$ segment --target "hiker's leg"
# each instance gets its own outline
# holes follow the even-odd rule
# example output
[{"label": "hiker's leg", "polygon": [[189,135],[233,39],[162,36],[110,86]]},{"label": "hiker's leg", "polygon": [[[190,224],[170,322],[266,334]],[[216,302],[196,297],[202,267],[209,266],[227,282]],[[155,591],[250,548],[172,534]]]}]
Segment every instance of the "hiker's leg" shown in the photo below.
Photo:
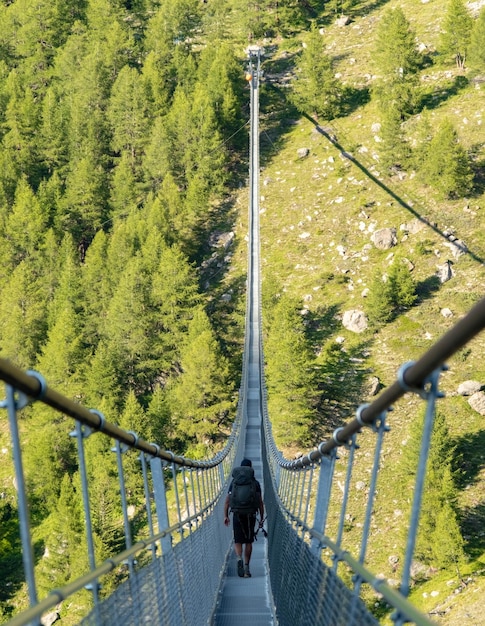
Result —
[{"label": "hiker's leg", "polygon": [[241,558],[242,554],[242,544],[240,543],[235,543],[234,546],[235,552],[238,558]]},{"label": "hiker's leg", "polygon": [[245,545],[244,556],[245,564],[249,564],[251,558],[252,552],[252,543],[246,543]]}]

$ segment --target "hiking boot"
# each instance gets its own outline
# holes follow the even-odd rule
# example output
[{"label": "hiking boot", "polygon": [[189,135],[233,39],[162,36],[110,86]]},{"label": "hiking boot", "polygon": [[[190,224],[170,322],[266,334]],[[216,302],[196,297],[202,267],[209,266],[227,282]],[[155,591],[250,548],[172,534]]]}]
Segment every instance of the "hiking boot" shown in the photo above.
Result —
[{"label": "hiking boot", "polygon": [[250,578],[251,576],[251,574],[249,568],[249,564],[246,564],[244,567],[244,577],[246,578]]},{"label": "hiking boot", "polygon": [[237,566],[237,570],[239,578],[240,577],[244,577],[245,575],[244,567],[242,559],[238,559]]}]

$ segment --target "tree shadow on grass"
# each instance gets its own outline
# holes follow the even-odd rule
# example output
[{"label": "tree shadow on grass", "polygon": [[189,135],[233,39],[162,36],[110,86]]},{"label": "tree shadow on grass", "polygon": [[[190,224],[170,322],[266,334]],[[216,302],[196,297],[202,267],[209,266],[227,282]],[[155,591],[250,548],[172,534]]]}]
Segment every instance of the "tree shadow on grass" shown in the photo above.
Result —
[{"label": "tree shadow on grass", "polygon": [[466,508],[463,513],[461,519],[461,529],[466,542],[466,551],[469,556],[474,559],[480,558],[483,554],[485,550],[485,535],[483,531],[485,527],[485,502],[481,502],[475,506]]},{"label": "tree shadow on grass", "polygon": [[437,108],[451,97],[457,94],[468,86],[469,81],[465,76],[459,75],[461,76],[455,76],[453,80],[446,85],[439,88],[434,88],[421,96],[418,106],[418,111],[422,111],[424,109],[433,109]]},{"label": "tree shadow on grass", "polygon": [[[477,432],[465,434],[453,440],[452,444],[456,451],[453,465],[456,487],[462,491],[473,485],[478,485],[482,478],[483,469],[485,465],[485,457],[483,453],[485,449],[485,429]],[[462,510],[460,523],[463,535],[466,541],[466,551],[473,558],[478,558],[485,552],[485,535],[483,531],[485,527],[485,498],[482,491],[482,496],[478,501]]]},{"label": "tree shadow on grass", "polygon": [[441,285],[440,278],[436,275],[434,275],[429,277],[424,280],[417,283],[416,288],[416,293],[418,297],[418,301],[422,302],[430,298],[440,289]]},{"label": "tree shadow on grass", "polygon": [[357,88],[349,86],[346,86],[344,90],[342,106],[342,116],[346,116],[349,115],[357,109],[367,104],[370,100],[370,89],[367,87]]},{"label": "tree shadow on grass", "polygon": [[479,481],[480,473],[485,465],[485,457],[483,452],[485,449],[485,429],[478,432],[466,434],[451,441],[457,452],[455,465],[456,475],[455,483],[461,491],[470,485],[475,484]]}]

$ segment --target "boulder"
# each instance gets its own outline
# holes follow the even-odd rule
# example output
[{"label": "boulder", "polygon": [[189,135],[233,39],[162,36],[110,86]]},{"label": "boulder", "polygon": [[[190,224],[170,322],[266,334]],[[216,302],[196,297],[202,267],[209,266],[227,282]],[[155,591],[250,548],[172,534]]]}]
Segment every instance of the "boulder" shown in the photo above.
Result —
[{"label": "boulder", "polygon": [[443,264],[438,266],[436,274],[438,276],[440,283],[444,283],[451,279],[454,275],[452,268],[453,263],[448,260]]},{"label": "boulder", "polygon": [[480,415],[485,416],[485,392],[479,391],[469,397],[468,402],[472,409],[479,413]]},{"label": "boulder", "polygon": [[450,248],[453,256],[453,258],[457,259],[464,254],[468,252],[468,249],[465,243],[462,240],[456,239],[454,241],[450,241],[445,243],[444,245]]},{"label": "boulder", "polygon": [[44,626],[50,626],[60,619],[60,615],[57,611],[53,611],[44,615],[41,619],[41,625]]},{"label": "boulder", "polygon": [[457,391],[459,395],[466,396],[471,396],[481,390],[482,386],[480,382],[472,380],[467,380],[460,384]]},{"label": "boulder", "polygon": [[351,23],[351,18],[347,16],[342,16],[336,19],[336,26],[343,27]]},{"label": "boulder", "polygon": [[427,225],[421,220],[416,218],[407,223],[400,224],[400,230],[401,230],[410,234],[415,234],[422,230]]},{"label": "boulder", "polygon": [[368,328],[368,321],[366,316],[363,311],[357,310],[347,310],[343,315],[342,323],[345,328],[353,332],[360,333]]},{"label": "boulder", "polygon": [[389,249],[393,247],[397,244],[396,229],[394,228],[385,228],[376,231],[372,234],[371,239],[374,244],[376,248],[380,249],[385,250]]},{"label": "boulder", "polygon": [[368,394],[369,396],[373,396],[377,395],[377,394],[381,388],[381,383],[378,377],[375,376],[370,379],[369,386]]}]

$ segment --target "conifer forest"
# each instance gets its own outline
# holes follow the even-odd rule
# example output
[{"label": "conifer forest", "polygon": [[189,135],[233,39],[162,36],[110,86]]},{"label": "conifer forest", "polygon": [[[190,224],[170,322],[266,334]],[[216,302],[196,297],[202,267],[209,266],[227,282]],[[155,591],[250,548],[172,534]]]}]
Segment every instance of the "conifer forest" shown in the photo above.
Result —
[{"label": "conifer forest", "polygon": [[[40,371],[50,387],[163,448],[194,458],[208,458],[224,446],[237,406],[244,334],[249,90],[245,77],[248,44],[263,47],[261,101],[261,216],[264,331],[269,410],[275,434],[284,452],[292,457],[316,445],[367,396],[371,377],[390,384],[399,364],[417,356],[452,323],[442,312],[446,307],[457,320],[483,295],[485,282],[485,3],[459,0],[304,0],[0,0],[0,355],[23,369]],[[455,389],[466,379],[484,381],[483,340],[461,351],[444,383],[453,397],[438,419],[419,557],[428,571],[485,587],[484,494],[485,476],[483,416],[477,416]],[[20,426],[29,454],[25,455],[40,594],[74,579],[85,567],[79,477],[71,421],[39,403],[23,411]],[[0,624],[27,606],[6,415],[0,413]],[[85,448],[98,491],[91,494],[98,560],[123,538],[112,477],[116,460],[103,441],[91,438]],[[418,448],[420,416],[408,421],[401,415],[391,462],[397,483],[407,489],[409,460]],[[362,308],[369,326],[357,334],[341,326],[345,310]],[[383,227],[394,232],[393,250],[370,245],[370,235]],[[142,495],[126,470],[134,526]],[[450,258],[452,279],[439,281],[435,269]],[[430,227],[414,232],[410,222],[419,214]],[[461,257],[449,246],[462,240]]]}]

